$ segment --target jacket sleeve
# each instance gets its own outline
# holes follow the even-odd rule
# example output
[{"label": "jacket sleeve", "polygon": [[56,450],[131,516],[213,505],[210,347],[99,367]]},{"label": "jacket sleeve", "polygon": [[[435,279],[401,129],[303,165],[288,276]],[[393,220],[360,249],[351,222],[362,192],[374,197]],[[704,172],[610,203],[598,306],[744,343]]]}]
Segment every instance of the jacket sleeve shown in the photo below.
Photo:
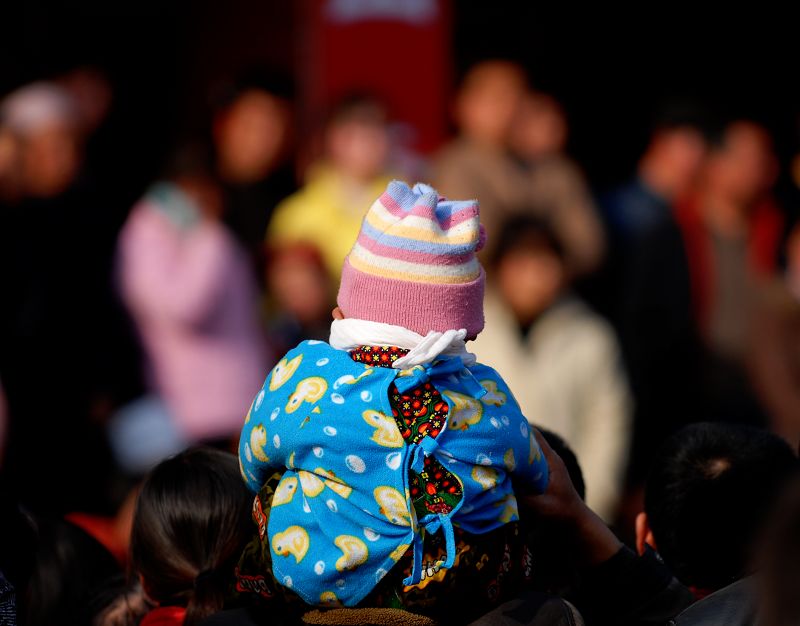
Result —
[{"label": "jacket sleeve", "polygon": [[238,453],[241,473],[249,489],[255,493],[259,490],[268,477],[272,474],[271,468],[277,467],[277,463],[269,456],[267,447],[268,439],[266,426],[262,418],[263,414],[259,409],[263,406],[267,392],[266,385],[257,395],[245,418],[245,423],[241,433]]},{"label": "jacket sleeve", "polygon": [[508,421],[510,430],[509,442],[511,446],[504,455],[504,465],[514,477],[522,480],[536,492],[543,493],[547,487],[549,476],[548,465],[535,438],[533,428],[523,414],[509,387],[496,371],[485,366],[480,366],[479,375],[483,378],[480,382],[488,392],[480,401],[490,412],[490,421],[499,419],[501,423]]},{"label": "jacket sleeve", "polygon": [[547,463],[535,438],[534,431],[532,426],[528,426],[528,433],[527,452],[523,448],[524,455],[521,455],[511,474],[522,479],[538,493],[544,493],[547,487],[549,480],[549,469]]}]

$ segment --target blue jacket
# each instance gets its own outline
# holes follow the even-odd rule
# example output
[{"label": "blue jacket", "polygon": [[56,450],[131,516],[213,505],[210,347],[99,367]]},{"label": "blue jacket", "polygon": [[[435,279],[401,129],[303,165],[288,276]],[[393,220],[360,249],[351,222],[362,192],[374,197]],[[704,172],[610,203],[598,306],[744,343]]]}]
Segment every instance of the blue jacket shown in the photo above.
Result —
[{"label": "blue jacket", "polygon": [[[372,590],[410,546],[414,546],[415,571],[404,582],[408,585],[419,583],[422,557],[422,528],[430,533],[443,528],[448,553],[443,568],[451,567],[455,556],[453,524],[471,533],[486,533],[519,518],[510,474],[517,475],[541,493],[547,485],[548,469],[532,431],[507,386],[494,370],[479,363],[466,369],[458,357],[443,357],[433,363],[404,370],[366,366],[324,342],[306,341],[288,353],[272,370],[246,416],[239,447],[242,475],[254,493],[276,469],[286,469],[273,497],[268,529],[275,579],[299,594],[307,603],[355,605]],[[402,392],[429,380],[450,406],[447,423],[435,440],[428,435],[418,444],[407,444],[395,424],[387,392],[392,382]],[[418,520],[409,493],[409,469],[421,470],[425,455],[433,455],[463,483],[463,498],[449,514],[430,514]]]}]

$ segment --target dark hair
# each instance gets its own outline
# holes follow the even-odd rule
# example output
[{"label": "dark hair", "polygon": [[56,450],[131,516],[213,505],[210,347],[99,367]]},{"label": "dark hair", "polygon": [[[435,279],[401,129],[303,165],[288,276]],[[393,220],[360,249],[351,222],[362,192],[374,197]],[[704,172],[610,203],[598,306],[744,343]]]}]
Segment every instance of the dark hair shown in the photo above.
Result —
[{"label": "dark hair", "polygon": [[748,572],[753,544],[767,511],[784,482],[798,470],[798,458],[784,440],[769,432],[740,425],[719,423],[699,423],[685,427],[668,439],[655,458],[645,488],[645,510],[659,553],[682,583],[704,589],[720,589]]},{"label": "dark hair", "polygon": [[[30,555],[32,571],[26,580],[12,580],[17,593],[19,624],[31,626],[89,625],[100,608],[101,597],[107,592],[109,582],[123,571],[110,553],[96,540],[80,528],[66,521],[29,517],[36,536],[35,550]],[[13,521],[8,527],[9,532],[13,529]],[[3,523],[11,521],[5,518]]]},{"label": "dark hair", "polygon": [[187,451],[161,463],[148,474],[138,498],[131,536],[131,561],[134,572],[140,575],[147,595],[153,600],[163,605],[187,606],[185,625],[192,626],[205,617],[223,608],[224,598],[237,561],[250,531],[249,513],[252,497],[240,476],[236,458],[232,454],[207,448],[199,448]]},{"label": "dark hair", "polygon": [[705,139],[710,141],[719,131],[719,125],[716,121],[716,116],[712,116],[706,108],[689,99],[672,98],[662,102],[654,112],[651,122],[651,132],[668,131],[686,128],[695,130],[701,134]]},{"label": "dark hair", "polygon": [[290,74],[277,68],[261,66],[247,68],[233,80],[217,86],[216,90],[210,94],[212,107],[217,112],[223,111],[232,105],[244,94],[251,91],[260,91],[271,95],[287,102],[292,102],[296,94],[296,86],[294,80]]},{"label": "dark hair", "polygon": [[520,215],[509,218],[502,226],[496,242],[494,242],[494,253],[490,263],[496,268],[507,254],[520,250],[526,250],[539,252],[543,251],[553,255],[563,262],[565,257],[564,247],[551,226],[546,220],[529,215]]},{"label": "dark hair", "polygon": [[387,107],[381,99],[369,93],[352,92],[340,98],[330,110],[326,120],[326,127],[336,126],[353,122],[368,125],[385,125],[388,120],[388,114]]}]

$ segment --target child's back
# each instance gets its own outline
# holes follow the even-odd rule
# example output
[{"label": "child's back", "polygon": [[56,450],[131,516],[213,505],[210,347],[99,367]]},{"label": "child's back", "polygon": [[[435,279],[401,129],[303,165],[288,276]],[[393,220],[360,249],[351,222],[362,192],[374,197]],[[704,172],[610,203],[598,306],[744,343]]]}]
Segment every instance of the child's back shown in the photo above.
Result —
[{"label": "child's back", "polygon": [[[512,472],[541,492],[547,484],[547,469],[532,432],[507,386],[493,369],[476,363],[463,344],[482,330],[483,271],[474,256],[482,243],[476,203],[441,202],[431,188],[393,183],[367,214],[358,242],[345,265],[338,303],[347,317],[332,325],[331,344],[306,341],[287,354],[270,374],[249,411],[239,447],[244,478],[254,492],[269,484],[255,501],[261,548],[255,545],[250,554],[262,553],[276,580],[311,604],[425,605],[437,602],[426,586],[432,582],[488,594],[488,606],[525,577],[529,561],[519,529],[516,501],[511,484]],[[268,480],[276,469],[283,477]]]}]

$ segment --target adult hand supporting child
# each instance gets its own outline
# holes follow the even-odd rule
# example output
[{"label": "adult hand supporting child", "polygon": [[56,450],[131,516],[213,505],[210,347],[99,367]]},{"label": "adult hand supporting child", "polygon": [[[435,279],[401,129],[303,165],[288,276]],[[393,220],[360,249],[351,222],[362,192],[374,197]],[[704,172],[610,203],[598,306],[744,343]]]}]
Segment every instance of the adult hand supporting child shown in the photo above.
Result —
[{"label": "adult hand supporting child", "polygon": [[622,543],[606,525],[601,518],[590,509],[580,497],[572,484],[565,464],[537,429],[534,429],[535,436],[548,464],[550,475],[549,483],[545,492],[539,495],[520,493],[518,499],[521,507],[545,518],[565,523],[572,529],[575,538],[579,543],[587,566],[599,565],[612,557],[623,547]]}]

